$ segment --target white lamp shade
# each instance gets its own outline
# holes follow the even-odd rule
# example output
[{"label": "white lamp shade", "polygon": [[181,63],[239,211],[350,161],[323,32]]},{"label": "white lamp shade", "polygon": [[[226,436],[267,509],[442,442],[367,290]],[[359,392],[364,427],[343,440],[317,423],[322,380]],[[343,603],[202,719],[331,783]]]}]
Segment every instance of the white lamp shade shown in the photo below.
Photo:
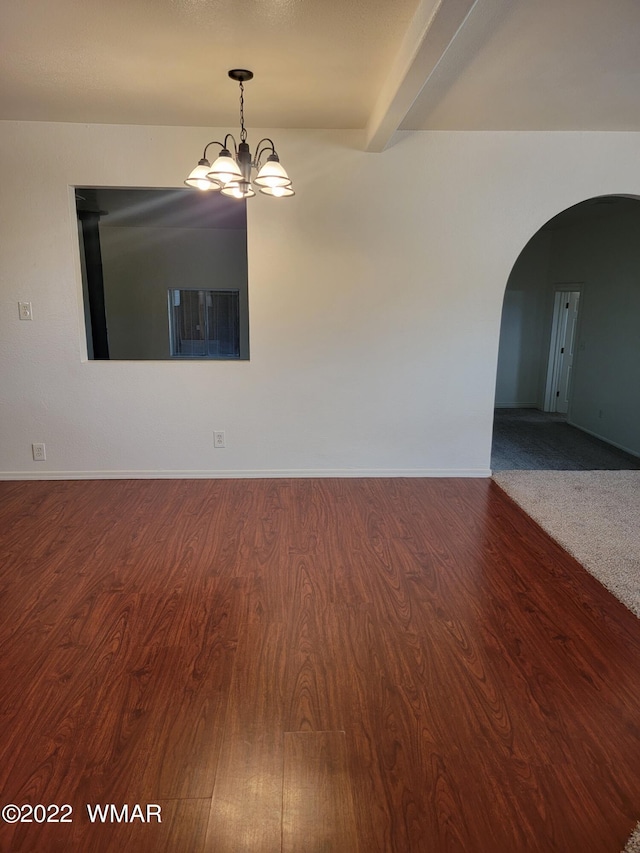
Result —
[{"label": "white lamp shade", "polygon": [[242,173],[238,165],[233,158],[229,156],[221,155],[216,159],[211,167],[208,171],[208,175],[209,179],[213,180],[223,185],[231,181],[236,181],[242,178]]},{"label": "white lamp shade", "polygon": [[248,198],[255,196],[255,193],[251,187],[250,183],[246,181],[231,181],[223,187],[221,191],[223,195],[233,198],[241,199]]},{"label": "white lamp shade", "polygon": [[291,185],[291,181],[282,165],[278,161],[269,159],[260,169],[254,181],[255,184],[261,187],[286,187]]},{"label": "white lamp shade", "polygon": [[279,198],[290,197],[296,194],[290,186],[276,186],[274,187],[264,187],[260,188],[260,192],[269,196]]},{"label": "white lamp shade", "polygon": [[208,163],[205,164],[199,163],[192,171],[184,182],[187,186],[196,188],[204,191],[213,190],[218,190],[220,187],[219,183],[211,181],[207,176],[211,168]]}]

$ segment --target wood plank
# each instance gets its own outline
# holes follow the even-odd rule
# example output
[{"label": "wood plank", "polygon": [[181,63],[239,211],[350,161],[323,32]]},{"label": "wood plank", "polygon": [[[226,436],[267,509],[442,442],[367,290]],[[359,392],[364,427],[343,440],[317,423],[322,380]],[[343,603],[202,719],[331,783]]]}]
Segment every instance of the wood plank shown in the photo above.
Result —
[{"label": "wood plank", "polygon": [[220,753],[205,849],[222,853],[277,853],[281,843],[284,697],[283,689],[286,658],[285,631],[281,623],[271,621],[263,614],[256,614],[250,595],[249,616],[239,643],[238,655],[231,682],[225,720],[224,739]]},{"label": "wood plank", "polygon": [[[239,635],[246,616],[246,584],[241,578],[229,577],[208,583],[205,590],[196,587],[189,595],[184,594],[175,602],[172,630],[165,633],[166,613],[160,613],[157,625],[141,617],[145,627],[126,667],[126,683],[120,686],[106,677],[96,696],[97,706],[110,704],[114,715],[109,738],[100,743],[95,738],[79,740],[78,749],[87,759],[81,782],[94,798],[112,797],[122,787],[138,799],[151,790],[156,798],[211,798],[223,739],[227,699]],[[165,645],[167,633],[172,643]]]},{"label": "wood plank", "polygon": [[312,850],[340,853],[357,853],[359,847],[353,806],[351,781],[349,775],[344,732],[286,732],[284,740],[283,824],[282,853],[305,853]]}]

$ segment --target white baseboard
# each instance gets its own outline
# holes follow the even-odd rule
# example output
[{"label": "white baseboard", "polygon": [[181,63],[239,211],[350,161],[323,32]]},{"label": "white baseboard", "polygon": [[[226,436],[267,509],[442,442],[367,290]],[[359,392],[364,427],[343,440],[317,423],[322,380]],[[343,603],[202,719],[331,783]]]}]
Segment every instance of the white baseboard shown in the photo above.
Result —
[{"label": "white baseboard", "polygon": [[230,479],[281,478],[385,478],[489,478],[492,471],[488,468],[473,468],[471,469],[270,469],[248,470],[191,470],[179,471],[175,470],[83,471],[0,471],[0,480],[54,480],[113,479]]},{"label": "white baseboard", "polygon": [[616,442],[612,441],[608,438],[594,431],[588,429],[570,420],[566,420],[568,424],[612,446],[637,458],[640,458],[640,453],[636,450],[634,450]]}]

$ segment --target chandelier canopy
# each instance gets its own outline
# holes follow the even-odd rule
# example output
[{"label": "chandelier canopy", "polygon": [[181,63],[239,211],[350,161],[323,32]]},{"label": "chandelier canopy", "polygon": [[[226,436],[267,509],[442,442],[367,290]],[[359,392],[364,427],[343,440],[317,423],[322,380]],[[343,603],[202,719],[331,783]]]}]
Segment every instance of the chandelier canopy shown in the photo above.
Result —
[{"label": "chandelier canopy", "polygon": [[[255,156],[252,156],[248,143],[244,120],[244,83],[253,78],[253,73],[245,69],[233,69],[228,72],[230,78],[238,82],[240,90],[240,141],[238,145],[232,134],[227,133],[223,142],[211,141],[205,147],[203,155],[184,183],[188,186],[205,191],[219,191],[226,196],[239,199],[249,198],[255,196],[251,178],[253,168],[257,172],[253,184],[263,194],[278,198],[294,196],[291,180],[280,162],[273,141],[268,138],[261,139],[256,147]],[[207,158],[207,151],[211,145],[221,146],[217,159],[211,164]],[[229,146],[229,139],[233,145],[233,155]]]}]

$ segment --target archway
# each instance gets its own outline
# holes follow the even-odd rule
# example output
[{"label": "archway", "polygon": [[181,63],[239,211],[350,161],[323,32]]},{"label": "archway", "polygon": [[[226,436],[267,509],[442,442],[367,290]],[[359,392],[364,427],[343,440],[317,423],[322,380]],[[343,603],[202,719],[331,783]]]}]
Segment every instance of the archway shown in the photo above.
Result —
[{"label": "archway", "polygon": [[600,196],[576,204],[549,220],[527,243],[511,271],[504,296],[498,364],[491,469],[640,469],[640,401],[636,391],[640,384],[640,245],[637,235],[640,230],[640,201],[626,196]]}]

